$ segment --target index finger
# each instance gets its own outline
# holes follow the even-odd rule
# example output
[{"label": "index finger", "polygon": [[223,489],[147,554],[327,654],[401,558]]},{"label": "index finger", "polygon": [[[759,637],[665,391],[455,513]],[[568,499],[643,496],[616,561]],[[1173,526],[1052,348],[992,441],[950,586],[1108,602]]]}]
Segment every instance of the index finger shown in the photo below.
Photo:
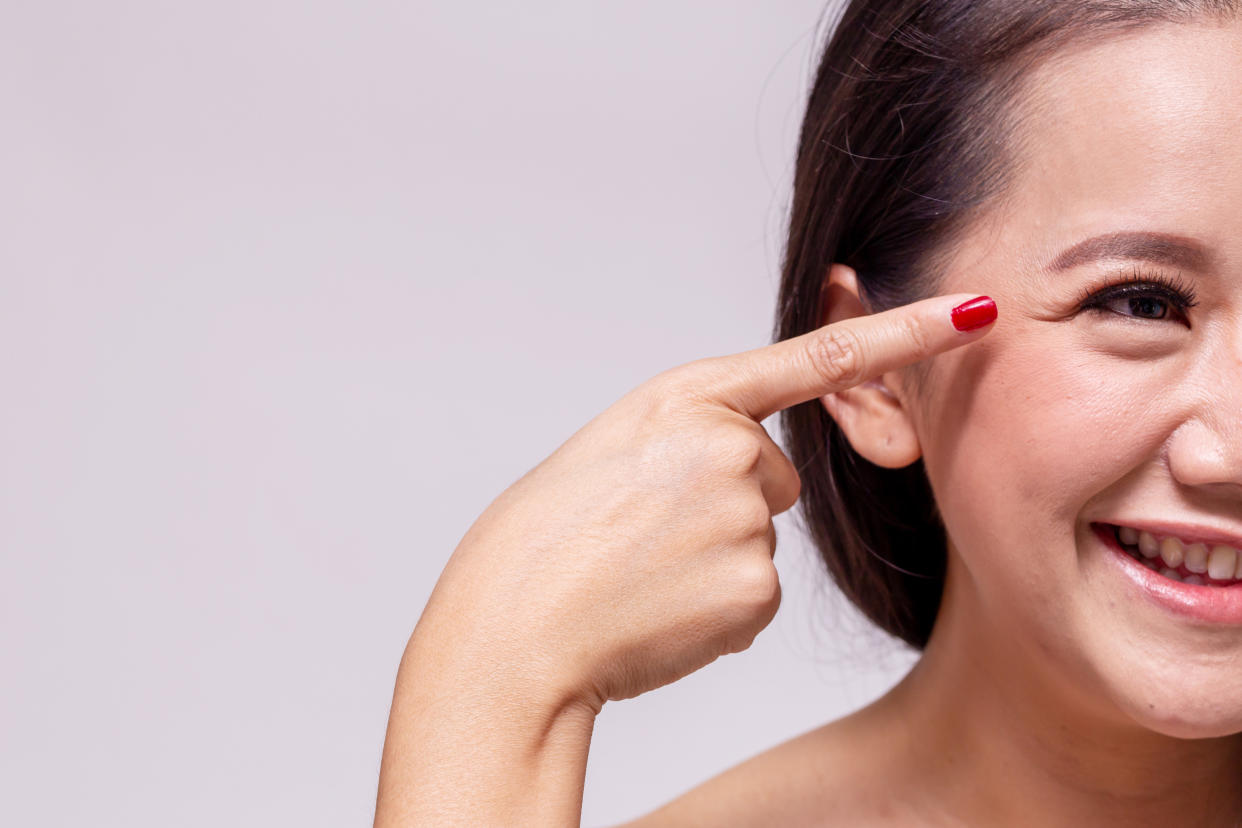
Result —
[{"label": "index finger", "polygon": [[705,395],[759,422],[776,412],[802,402],[849,388],[879,375],[976,340],[991,330],[997,308],[990,297],[971,294],[949,294],[918,301],[874,314],[846,319],[777,343],[711,360],[720,369],[702,390]]}]

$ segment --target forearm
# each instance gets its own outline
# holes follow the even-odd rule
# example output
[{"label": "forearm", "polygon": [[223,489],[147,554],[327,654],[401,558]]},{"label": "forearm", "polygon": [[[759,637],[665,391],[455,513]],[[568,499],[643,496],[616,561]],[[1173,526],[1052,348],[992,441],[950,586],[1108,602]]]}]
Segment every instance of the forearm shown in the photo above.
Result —
[{"label": "forearm", "polygon": [[467,825],[490,826],[579,826],[586,764],[596,711],[591,706],[551,692],[530,677],[498,676],[475,659],[463,658],[459,651],[452,656],[419,643],[416,630],[399,669],[382,760],[375,824],[379,828],[408,825],[429,826]]}]

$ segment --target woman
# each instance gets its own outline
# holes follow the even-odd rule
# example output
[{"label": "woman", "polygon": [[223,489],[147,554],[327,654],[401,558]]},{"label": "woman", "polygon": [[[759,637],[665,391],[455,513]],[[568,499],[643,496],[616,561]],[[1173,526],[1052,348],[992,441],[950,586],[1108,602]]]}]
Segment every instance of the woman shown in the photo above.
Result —
[{"label": "woman", "polygon": [[[1123,0],[858,0],[846,8],[823,55],[802,128],[776,338],[770,347],[683,365],[653,378],[603,412],[492,503],[456,548],[412,636],[399,672],[381,773],[376,824],[577,825],[592,721],[606,700],[636,696],[747,646],[779,604],[771,517],[796,504],[834,579],[874,622],[923,651],[913,671],[875,704],[742,763],[634,825],[1240,825],[1242,815],[1242,513],[1242,22],[1232,1]],[[759,423],[780,410],[788,457]]]}]

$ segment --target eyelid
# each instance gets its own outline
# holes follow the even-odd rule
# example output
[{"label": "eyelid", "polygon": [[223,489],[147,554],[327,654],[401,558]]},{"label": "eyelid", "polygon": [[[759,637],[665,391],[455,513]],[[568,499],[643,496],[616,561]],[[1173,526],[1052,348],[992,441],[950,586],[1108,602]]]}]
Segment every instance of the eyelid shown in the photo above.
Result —
[{"label": "eyelid", "polygon": [[[1145,270],[1138,265],[1134,265],[1127,276],[1112,275],[1104,278],[1104,284],[1084,290],[1079,299],[1077,312],[1092,311],[1114,315],[1124,319],[1143,323],[1175,321],[1189,328],[1188,309],[1198,304],[1193,287],[1178,273],[1171,277],[1157,270]],[[1108,305],[1114,301],[1137,296],[1154,296],[1169,304],[1173,315],[1160,319],[1132,316],[1112,310]]]},{"label": "eyelid", "polygon": [[1141,294],[1158,295],[1170,302],[1183,312],[1198,304],[1193,285],[1178,272],[1170,276],[1158,270],[1144,270],[1140,265],[1134,265],[1126,276],[1116,273],[1102,278],[1101,282],[1084,289],[1078,299],[1079,310],[1101,305],[1110,299]]}]

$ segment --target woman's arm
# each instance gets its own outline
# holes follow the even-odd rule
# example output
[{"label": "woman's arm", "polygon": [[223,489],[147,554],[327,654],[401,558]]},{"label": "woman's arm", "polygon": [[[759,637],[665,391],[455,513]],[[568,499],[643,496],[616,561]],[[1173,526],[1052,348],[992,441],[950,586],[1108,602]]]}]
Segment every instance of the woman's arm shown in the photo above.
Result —
[{"label": "woman's arm", "polygon": [[660,374],[619,399],[493,501],[454,550],[412,635],[399,671],[381,769],[375,824],[577,826],[593,719],[607,700],[630,698],[683,677],[727,653],[743,651],[774,616],[780,601],[772,517],[795,505],[802,484],[795,468],[760,423],[782,408],[834,393],[891,370],[977,339],[986,331],[959,332],[951,325],[952,311],[967,295],[933,298],[870,316],[837,322],[798,337],[735,355],[699,360]]},{"label": "woman's arm", "polygon": [[375,824],[378,828],[393,826],[502,825],[579,826],[586,764],[596,712],[590,705],[566,696],[558,697],[530,680],[496,681],[496,666],[479,659],[462,658],[466,653],[432,646],[437,631],[419,626],[411,638],[399,668],[382,761]]}]

